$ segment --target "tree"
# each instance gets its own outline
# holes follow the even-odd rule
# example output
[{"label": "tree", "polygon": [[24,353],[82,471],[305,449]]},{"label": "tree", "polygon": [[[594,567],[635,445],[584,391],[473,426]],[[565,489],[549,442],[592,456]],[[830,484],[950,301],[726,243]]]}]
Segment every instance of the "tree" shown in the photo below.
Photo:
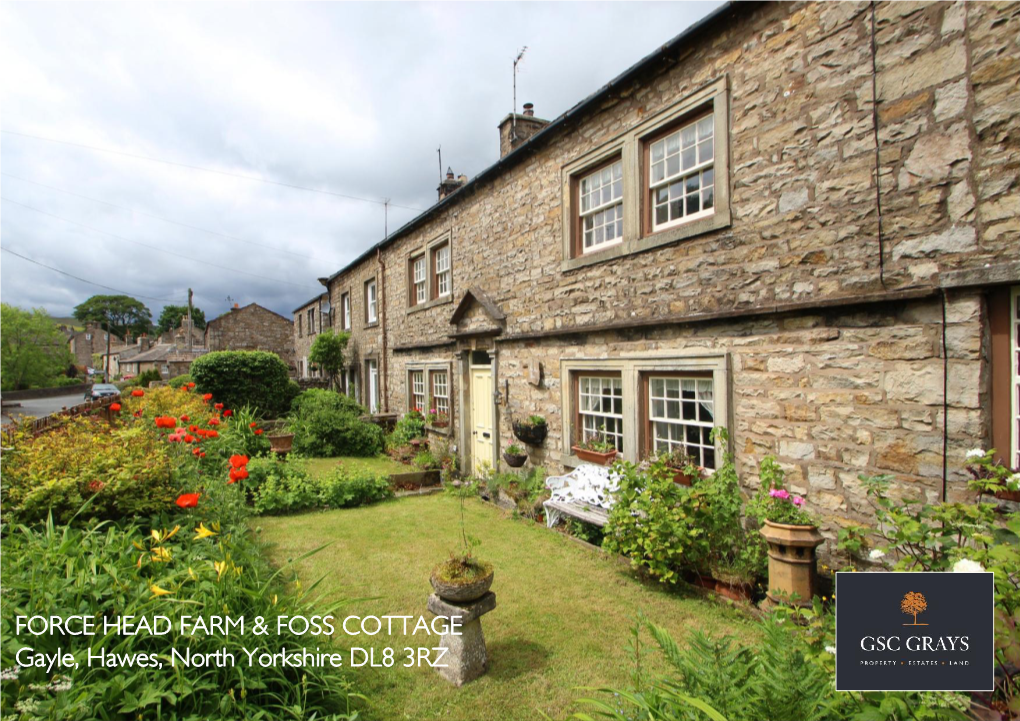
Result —
[{"label": "tree", "polygon": [[[180,326],[181,320],[187,317],[189,308],[185,305],[166,305],[162,309],[157,322],[156,333],[162,334]],[[205,328],[206,324],[206,319],[203,311],[199,308],[193,306],[192,311],[192,321],[196,330],[201,330]]]},{"label": "tree", "polygon": [[921,613],[927,609],[927,603],[924,595],[918,592],[908,592],[903,598],[900,606],[902,612],[913,616],[914,620],[912,624],[903,624],[906,625],[929,625],[927,624],[917,624],[917,614]]},{"label": "tree", "polygon": [[55,378],[65,372],[73,361],[65,335],[59,329],[45,310],[40,308],[30,312],[5,303],[2,307],[0,346],[0,372],[2,376],[2,389],[7,390],[50,385]]},{"label": "tree", "polygon": [[322,368],[329,380],[330,388],[335,390],[337,386],[337,379],[345,364],[345,353],[350,337],[350,332],[337,332],[330,330],[321,333],[315,338],[309,353],[309,360]]},{"label": "tree", "polygon": [[134,333],[147,333],[152,327],[151,313],[147,307],[138,300],[125,295],[95,295],[76,307],[73,312],[76,319],[82,322],[99,324],[107,333],[107,364],[105,376],[109,380],[109,367],[110,335],[116,335],[122,338],[130,331]]}]

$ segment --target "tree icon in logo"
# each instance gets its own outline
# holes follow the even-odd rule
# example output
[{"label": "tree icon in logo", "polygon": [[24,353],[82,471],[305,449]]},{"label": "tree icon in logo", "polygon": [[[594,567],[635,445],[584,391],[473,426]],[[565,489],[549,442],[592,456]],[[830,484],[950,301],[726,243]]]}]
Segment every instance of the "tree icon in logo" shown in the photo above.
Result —
[{"label": "tree icon in logo", "polygon": [[902,612],[909,615],[912,614],[914,619],[913,623],[903,624],[916,626],[929,624],[917,622],[917,614],[924,612],[927,608],[927,602],[923,594],[918,592],[908,592],[902,599],[900,606]]}]

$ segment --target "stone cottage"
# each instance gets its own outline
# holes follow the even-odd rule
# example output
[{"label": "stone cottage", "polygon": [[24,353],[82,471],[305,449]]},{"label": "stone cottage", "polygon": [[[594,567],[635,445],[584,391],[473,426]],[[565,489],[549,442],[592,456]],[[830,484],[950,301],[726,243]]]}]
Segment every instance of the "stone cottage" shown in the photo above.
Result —
[{"label": "stone cottage", "polygon": [[[433,432],[455,444],[467,470],[500,463],[500,451],[513,441],[510,421],[537,413],[547,418],[550,434],[529,460],[556,473],[579,463],[570,446],[582,437],[601,432],[632,462],[658,450],[684,446],[708,469],[733,452],[743,485],[755,488],[760,459],[774,454],[831,538],[841,524],[869,519],[871,509],[857,475],[893,473],[895,494],[964,498],[966,449],[994,445],[1008,465],[1019,466],[1020,174],[1020,3],[844,3],[738,3],[722,6],[551,122],[537,118],[531,107],[500,122],[500,159],[470,180],[444,180],[438,203],[327,279],[333,326],[352,332],[349,386],[374,412],[402,412],[415,407],[444,409],[453,423]],[[713,425],[729,429],[730,445],[723,449],[708,436]]]},{"label": "stone cottage", "polygon": [[294,351],[296,365],[297,377],[301,379],[316,378],[321,379],[325,376],[320,369],[312,368],[313,364],[309,361],[310,350],[316,336],[321,332],[332,327],[331,310],[328,293],[322,293],[293,311],[293,319],[292,323]]},{"label": "stone cottage", "polygon": [[205,346],[208,351],[233,350],[259,350],[273,352],[280,356],[293,372],[295,366],[292,321],[254,302],[241,308],[236,302],[231,310],[208,322],[205,331]]}]

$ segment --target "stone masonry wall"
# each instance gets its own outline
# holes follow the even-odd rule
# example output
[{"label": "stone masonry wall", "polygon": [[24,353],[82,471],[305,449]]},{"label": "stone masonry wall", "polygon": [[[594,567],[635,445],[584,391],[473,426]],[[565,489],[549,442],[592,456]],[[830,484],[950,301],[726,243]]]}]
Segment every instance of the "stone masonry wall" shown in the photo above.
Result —
[{"label": "stone masonry wall", "polygon": [[208,323],[206,331],[206,346],[209,351],[230,350],[261,350],[276,353],[292,368],[295,364],[292,321],[254,303],[241,308],[236,308]]},{"label": "stone masonry wall", "polygon": [[[388,286],[392,273],[388,267],[385,275],[373,255],[370,259],[343,273],[329,284],[330,303],[333,310],[334,326],[337,331],[342,330],[342,294],[349,292],[352,304],[350,337],[347,356],[348,364],[357,370],[357,396],[362,405],[367,405],[365,359],[376,358],[380,364],[380,382],[385,385],[383,378],[382,343],[381,325],[377,323],[371,326],[366,323],[365,283],[372,278],[376,279],[380,302],[379,309],[381,318],[383,310],[383,303],[393,297]],[[384,405],[382,396],[380,407]]]},{"label": "stone masonry wall", "polygon": [[[311,348],[317,334],[324,329],[319,325],[324,325],[326,319],[319,311],[321,300],[316,299],[293,313],[292,328],[293,334],[294,360],[295,370],[297,377],[313,377],[317,375],[306,369],[304,376],[302,372],[302,361],[307,360],[310,354]],[[310,309],[314,311],[315,323],[313,328],[308,328],[308,313]]]}]

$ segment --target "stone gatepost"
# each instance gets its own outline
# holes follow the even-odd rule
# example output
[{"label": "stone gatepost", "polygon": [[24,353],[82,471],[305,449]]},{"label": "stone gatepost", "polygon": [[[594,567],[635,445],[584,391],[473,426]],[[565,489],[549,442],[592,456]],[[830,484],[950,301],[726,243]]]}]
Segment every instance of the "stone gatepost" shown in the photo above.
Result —
[{"label": "stone gatepost", "polygon": [[428,610],[436,615],[450,618],[459,617],[461,622],[459,635],[446,633],[441,637],[440,647],[449,649],[441,661],[445,666],[436,669],[440,675],[455,686],[459,687],[483,675],[487,669],[487,655],[480,617],[496,607],[496,595],[490,591],[477,600],[467,603],[455,603],[447,601],[434,594],[429,595],[427,606]]}]

